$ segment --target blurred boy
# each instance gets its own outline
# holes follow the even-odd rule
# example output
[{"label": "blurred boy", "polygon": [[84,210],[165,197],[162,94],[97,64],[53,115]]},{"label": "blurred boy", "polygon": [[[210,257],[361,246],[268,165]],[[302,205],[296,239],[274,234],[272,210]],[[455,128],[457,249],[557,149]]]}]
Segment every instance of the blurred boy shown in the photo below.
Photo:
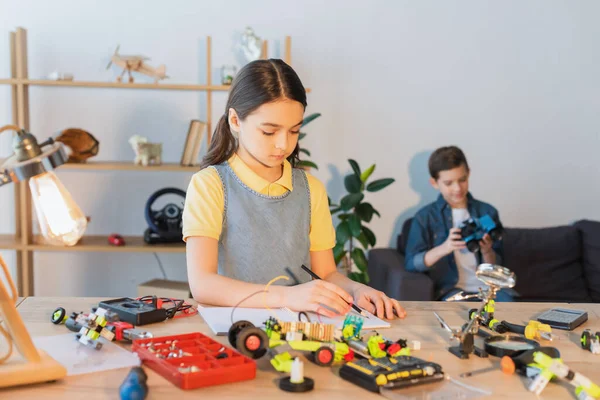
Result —
[{"label": "blurred boy", "polygon": [[[470,217],[479,218],[488,214],[496,223],[500,223],[498,212],[493,206],[475,199],[469,192],[469,168],[465,155],[457,146],[441,147],[433,152],[429,160],[430,184],[441,193],[436,201],[419,210],[412,221],[406,247],[406,270],[414,272],[427,272],[435,283],[435,299],[444,300],[462,290],[468,293],[477,293],[479,288],[485,285],[475,277],[476,268],[480,263],[502,264],[502,241],[494,242],[487,233],[479,243],[481,249],[475,253],[470,252],[462,238],[458,226]],[[510,295],[501,291],[497,297],[497,301],[511,301]]]}]

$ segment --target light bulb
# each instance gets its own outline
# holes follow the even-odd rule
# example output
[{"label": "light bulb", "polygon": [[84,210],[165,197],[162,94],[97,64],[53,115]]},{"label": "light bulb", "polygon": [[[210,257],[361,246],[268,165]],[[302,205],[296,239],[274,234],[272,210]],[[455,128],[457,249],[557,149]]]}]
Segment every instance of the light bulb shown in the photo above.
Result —
[{"label": "light bulb", "polygon": [[64,186],[53,172],[48,172],[35,176],[29,179],[29,184],[42,235],[50,245],[64,245],[71,246],[75,245],[84,233],[87,226],[87,219]]}]

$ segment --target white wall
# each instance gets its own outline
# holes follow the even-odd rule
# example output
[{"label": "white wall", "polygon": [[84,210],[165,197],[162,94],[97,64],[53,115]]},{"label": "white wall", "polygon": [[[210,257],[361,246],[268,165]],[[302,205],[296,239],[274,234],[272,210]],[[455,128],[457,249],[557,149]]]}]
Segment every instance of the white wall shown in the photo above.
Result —
[{"label": "white wall", "polygon": [[[381,247],[392,243],[402,221],[436,196],[427,185],[427,155],[438,146],[455,143],[465,150],[473,171],[471,185],[474,195],[497,205],[505,225],[534,227],[569,223],[580,218],[600,219],[600,177],[598,116],[600,112],[600,48],[598,44],[600,3],[593,1],[517,1],[489,2],[377,1],[363,2],[333,1],[176,1],[103,1],[92,6],[78,1],[0,1],[0,35],[7,35],[0,42],[0,77],[9,76],[8,32],[21,25],[29,30],[29,76],[38,78],[56,69],[73,73],[78,80],[113,80],[117,70],[105,71],[109,57],[120,42],[121,52],[151,55],[153,63],[166,63],[171,82],[204,83],[204,36],[212,35],[214,75],[218,80],[218,66],[237,61],[232,49],[236,38],[247,24],[270,41],[271,56],[282,56],[279,48],[285,35],[293,36],[293,63],[307,87],[311,87],[308,112],[321,112],[324,116],[309,126],[305,144],[321,168],[316,175],[326,183],[331,196],[337,200],[343,194],[342,176],[350,171],[346,158],[355,158],[363,168],[376,161],[375,177],[393,177],[398,181],[387,190],[368,197],[383,216],[371,224]],[[84,127],[98,137],[101,143],[98,160],[129,160],[133,156],[126,139],[136,132],[157,141],[173,140],[163,148],[165,161],[178,161],[190,118],[205,118],[202,93],[31,88],[31,129],[40,138],[70,126]],[[190,173],[81,172],[58,171],[85,212],[92,217],[89,234],[140,234],[144,231],[143,206],[151,192],[168,185],[186,188]],[[74,295],[105,296],[134,295],[137,283],[162,275],[152,254],[35,253],[36,290],[38,295]],[[0,233],[13,232],[12,190],[0,190]],[[170,279],[186,279],[184,254],[159,254]],[[0,87],[0,121],[11,121],[9,89]],[[214,119],[223,111],[225,93],[215,94]],[[0,138],[0,158],[9,152],[9,135]],[[13,253],[5,252],[10,263],[14,263]]]}]

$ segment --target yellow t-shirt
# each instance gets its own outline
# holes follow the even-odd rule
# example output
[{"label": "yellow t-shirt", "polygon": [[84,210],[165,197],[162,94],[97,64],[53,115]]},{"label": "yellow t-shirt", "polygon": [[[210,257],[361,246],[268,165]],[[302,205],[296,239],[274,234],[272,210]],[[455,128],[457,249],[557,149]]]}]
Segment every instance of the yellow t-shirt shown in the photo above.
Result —
[{"label": "yellow t-shirt", "polygon": [[[186,241],[189,236],[200,236],[211,237],[218,240],[221,236],[224,208],[224,193],[222,183],[218,174],[214,168],[206,168],[193,175],[187,190],[183,218],[183,240]],[[329,208],[327,195],[324,185],[315,177],[306,173],[310,192],[311,210],[310,233],[310,251],[318,251],[330,249],[335,246],[335,233]],[[281,178],[275,182],[271,183],[259,176],[246,165],[235,153],[228,161],[233,171],[245,185],[255,191],[268,196],[280,196],[293,189],[292,182],[292,168],[290,163],[285,159]]]}]

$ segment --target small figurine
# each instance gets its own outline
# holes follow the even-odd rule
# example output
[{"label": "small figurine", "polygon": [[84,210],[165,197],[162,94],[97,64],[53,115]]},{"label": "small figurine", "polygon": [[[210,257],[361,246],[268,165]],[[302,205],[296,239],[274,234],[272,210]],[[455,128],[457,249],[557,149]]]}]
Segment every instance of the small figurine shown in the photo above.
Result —
[{"label": "small figurine", "polygon": [[127,72],[129,76],[129,83],[133,83],[134,79],[130,72],[134,71],[143,74],[155,79],[155,84],[160,80],[168,78],[166,74],[166,65],[161,65],[156,68],[150,66],[144,63],[145,60],[149,60],[149,58],[141,55],[120,55],[118,52],[121,45],[118,45],[107,67],[107,71],[113,63],[124,69],[121,74],[117,79],[118,82],[122,82],[123,75]]},{"label": "small figurine", "polygon": [[241,42],[239,46],[241,48],[245,58],[250,62],[257,60],[261,57],[262,49],[262,40],[256,35],[251,27],[247,27],[242,35]]},{"label": "small figurine", "polygon": [[84,163],[89,158],[98,154],[99,148],[99,141],[90,133],[84,130],[77,128],[71,128],[64,130],[56,137],[55,141],[61,142],[71,149],[71,154],[69,155],[68,162],[73,163]]},{"label": "small figurine", "polygon": [[139,135],[133,135],[129,140],[129,142],[132,147],[134,151],[136,156],[134,160],[134,164],[139,165],[147,166],[150,164],[160,165],[162,162],[162,143],[148,143],[148,139]]}]

